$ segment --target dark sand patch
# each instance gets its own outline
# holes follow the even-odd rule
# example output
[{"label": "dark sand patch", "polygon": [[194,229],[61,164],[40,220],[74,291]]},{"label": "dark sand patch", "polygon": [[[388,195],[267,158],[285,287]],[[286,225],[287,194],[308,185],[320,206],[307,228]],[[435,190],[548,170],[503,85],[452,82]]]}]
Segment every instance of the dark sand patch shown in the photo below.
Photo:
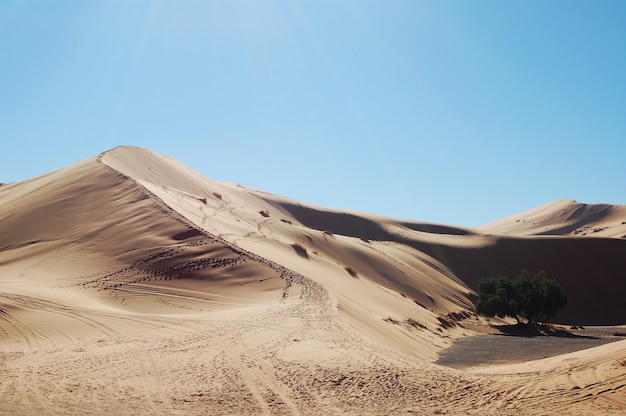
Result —
[{"label": "dark sand patch", "polygon": [[439,358],[436,363],[442,365],[455,368],[464,368],[485,365],[507,364],[530,361],[568,353],[601,345],[620,340],[620,338],[602,337],[573,337],[539,336],[480,335],[459,340],[439,354]]}]

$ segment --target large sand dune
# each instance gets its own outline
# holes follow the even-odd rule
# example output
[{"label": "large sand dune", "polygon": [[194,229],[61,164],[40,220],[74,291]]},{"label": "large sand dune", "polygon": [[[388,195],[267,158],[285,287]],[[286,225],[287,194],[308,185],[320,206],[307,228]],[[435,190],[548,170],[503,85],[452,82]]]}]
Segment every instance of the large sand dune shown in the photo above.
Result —
[{"label": "large sand dune", "polygon": [[471,334],[481,321],[472,313],[476,279],[491,274],[545,270],[559,280],[571,300],[556,320],[570,324],[624,324],[626,320],[626,245],[623,206],[589,206],[561,201],[491,225],[470,229],[323,208],[237,185],[212,181],[170,158],[140,148],[120,147],[53,173],[19,183],[0,186],[0,355],[0,414],[558,414],[622,414],[626,409],[626,340],[571,355],[553,358],[521,368],[513,366],[467,371],[454,370],[432,364],[439,352],[456,338]]}]

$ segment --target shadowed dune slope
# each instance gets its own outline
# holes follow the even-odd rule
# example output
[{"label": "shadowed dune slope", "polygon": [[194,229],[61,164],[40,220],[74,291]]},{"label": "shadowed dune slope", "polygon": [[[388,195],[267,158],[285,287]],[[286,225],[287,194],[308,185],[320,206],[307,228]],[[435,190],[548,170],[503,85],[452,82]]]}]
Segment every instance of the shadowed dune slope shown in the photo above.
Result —
[{"label": "shadowed dune slope", "polygon": [[413,241],[408,243],[429,254],[443,263],[470,287],[475,287],[480,277],[501,275],[515,276],[525,269],[533,273],[544,270],[550,277],[555,278],[564,289],[568,298],[568,304],[555,316],[554,321],[565,324],[602,325],[623,324],[626,320],[626,302],[623,297],[626,292],[626,280],[623,275],[626,268],[626,239],[596,238],[548,237],[536,238],[490,237],[486,244],[463,248]]}]

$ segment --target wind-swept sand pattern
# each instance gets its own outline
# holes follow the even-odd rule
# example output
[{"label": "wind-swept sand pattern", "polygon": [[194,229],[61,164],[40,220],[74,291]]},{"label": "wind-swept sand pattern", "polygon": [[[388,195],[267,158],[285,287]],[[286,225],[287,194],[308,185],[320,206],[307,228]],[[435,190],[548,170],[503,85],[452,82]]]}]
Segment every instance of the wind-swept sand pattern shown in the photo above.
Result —
[{"label": "wind-swept sand pattern", "polygon": [[[258,414],[262,415],[407,414],[622,414],[626,409],[626,340],[533,363],[462,371],[434,365],[438,352],[456,338],[471,334],[483,322],[473,315],[474,281],[486,272],[515,270],[525,261],[559,275],[577,307],[562,312],[562,322],[584,318],[595,323],[624,323],[626,305],[612,292],[624,293],[625,240],[615,233],[595,239],[564,235],[540,237],[527,230],[505,236],[488,229],[473,229],[392,219],[374,215],[317,207],[241,186],[211,181],[174,160],[141,148],[120,147],[48,175],[0,187],[0,357],[0,414]],[[541,255],[545,253],[577,253],[576,259]],[[583,278],[599,270],[592,283]],[[552,231],[566,227],[552,222]]]}]

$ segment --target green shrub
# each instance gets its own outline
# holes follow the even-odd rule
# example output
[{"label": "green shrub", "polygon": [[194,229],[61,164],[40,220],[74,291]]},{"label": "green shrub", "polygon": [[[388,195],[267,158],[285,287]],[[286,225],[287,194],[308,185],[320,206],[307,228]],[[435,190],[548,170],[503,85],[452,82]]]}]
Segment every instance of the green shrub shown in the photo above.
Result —
[{"label": "green shrub", "polygon": [[518,322],[522,322],[521,318],[525,319],[528,324],[544,323],[555,315],[558,310],[565,306],[567,299],[563,290],[556,280],[548,277],[543,271],[532,276],[526,271],[522,271],[516,278],[512,280],[505,276],[488,277],[481,279],[478,283],[478,299],[476,307],[476,312],[482,315],[503,317],[508,316],[515,317]]}]

